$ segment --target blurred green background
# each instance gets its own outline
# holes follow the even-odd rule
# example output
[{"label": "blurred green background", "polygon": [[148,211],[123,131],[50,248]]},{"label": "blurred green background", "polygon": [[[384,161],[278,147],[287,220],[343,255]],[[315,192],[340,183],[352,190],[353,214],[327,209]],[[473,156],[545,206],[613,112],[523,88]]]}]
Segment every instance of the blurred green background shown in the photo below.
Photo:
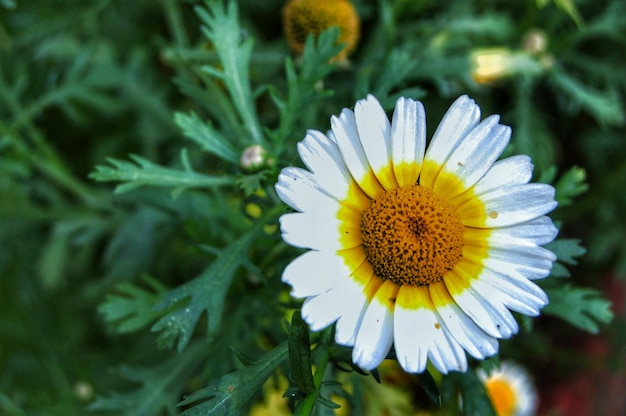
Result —
[{"label": "blurred green background", "polygon": [[[131,152],[165,166],[176,165],[181,147],[189,146],[174,121],[174,112],[192,111],[209,120],[214,96],[193,77],[193,66],[215,63],[216,58],[201,31],[193,0],[64,0],[36,1],[0,0],[0,415],[82,415],[95,397],[136,386],[125,379],[122,363],[150,367],[165,360],[179,359],[174,352],[155,348],[156,334],[146,331],[122,335],[97,309],[121,282],[133,282],[153,288],[157,294],[196,275],[212,259],[197,245],[229,242],[241,226],[236,215],[229,216],[230,200],[211,193],[189,192],[174,200],[166,190],[149,188],[114,196],[113,187],[90,180],[87,175],[109,158],[126,159]],[[306,128],[327,129],[329,117],[371,91],[388,107],[401,94],[424,100],[431,130],[455,96],[468,92],[488,115],[497,112],[514,131],[510,153],[530,153],[541,177],[548,181],[577,165],[569,174],[587,178],[588,190],[556,213],[564,237],[580,239],[588,251],[571,270],[573,283],[601,290],[613,303],[614,321],[597,335],[589,335],[547,316],[535,320],[540,334],[509,348],[512,356],[524,357],[541,393],[541,415],[616,415],[625,413],[626,367],[626,139],[624,99],[626,90],[626,3],[620,0],[452,1],[353,1],[361,19],[361,39],[347,66],[334,70],[323,82],[334,94],[321,99],[294,129],[292,144],[303,137]],[[282,0],[238,1],[243,35],[255,39],[250,75],[253,85],[286,89],[284,62],[290,54],[281,24]],[[262,125],[276,125],[277,116],[265,89],[260,89],[257,104]],[[230,169],[190,147],[189,157],[200,170],[219,173]],[[272,298],[249,297],[255,308],[271,316],[280,316]],[[170,381],[193,386],[195,370],[187,368]],[[233,333],[231,340],[254,346],[258,334]],[[294,161],[295,147],[277,155],[279,168]],[[258,332],[272,338],[258,317]],[[277,263],[272,273],[278,277],[283,264]]]}]

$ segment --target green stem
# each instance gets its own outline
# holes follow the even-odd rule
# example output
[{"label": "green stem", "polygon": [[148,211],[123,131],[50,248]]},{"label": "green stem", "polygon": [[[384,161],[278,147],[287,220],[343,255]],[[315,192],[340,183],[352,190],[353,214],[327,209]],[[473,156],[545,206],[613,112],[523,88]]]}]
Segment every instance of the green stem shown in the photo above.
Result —
[{"label": "green stem", "polygon": [[324,345],[320,357],[314,377],[315,391],[307,395],[301,405],[296,409],[295,416],[311,416],[317,399],[320,393],[323,378],[330,358],[330,354],[328,349]]}]

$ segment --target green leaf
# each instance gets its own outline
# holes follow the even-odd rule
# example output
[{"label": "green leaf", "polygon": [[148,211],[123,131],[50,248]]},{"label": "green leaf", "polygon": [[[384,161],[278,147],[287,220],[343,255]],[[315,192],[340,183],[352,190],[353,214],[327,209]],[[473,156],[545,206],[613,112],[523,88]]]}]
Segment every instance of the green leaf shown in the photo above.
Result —
[{"label": "green leaf", "polygon": [[234,278],[235,273],[246,260],[249,247],[262,231],[263,226],[275,217],[279,209],[284,209],[279,205],[277,208],[266,213],[264,217],[255,223],[251,229],[227,247],[221,250],[217,258],[201,275],[166,294],[163,298],[155,307],[155,311],[163,311],[173,309],[153,325],[152,331],[156,332],[161,331],[157,341],[160,347],[171,348],[178,339],[177,350],[182,351],[190,340],[200,316],[205,310],[208,314],[207,325],[207,336],[210,340],[217,334],[221,326],[224,303],[226,295]]},{"label": "green leaf", "polygon": [[555,184],[556,194],[556,200],[560,207],[571,205],[574,198],[587,191],[589,187],[587,183],[585,183],[586,175],[585,169],[575,166],[564,172]]},{"label": "green leaf", "polygon": [[535,80],[531,77],[519,77],[514,84],[517,99],[515,101],[515,118],[516,122],[512,140],[512,144],[516,153],[526,154],[530,156],[538,171],[545,172],[552,166],[556,158],[556,151],[555,147],[556,139],[549,129],[542,113],[536,110],[536,100],[532,93],[535,86]]},{"label": "green leaf", "polygon": [[288,340],[289,352],[289,360],[293,377],[297,387],[306,394],[316,391],[313,377],[311,370],[311,357],[309,333],[309,328],[302,319],[300,310],[296,310],[292,315],[291,323]]},{"label": "green leaf", "polygon": [[343,48],[336,43],[340,32],[336,26],[323,31],[318,37],[311,34],[306,38],[300,69],[296,72],[296,65],[290,57],[285,60],[285,70],[288,89],[286,99],[280,96],[279,92],[273,87],[268,88],[270,96],[279,110],[280,120],[278,128],[270,133],[272,140],[279,146],[291,137],[296,127],[296,123],[302,121],[303,113],[316,108],[312,104],[330,95],[330,91],[324,90],[320,83],[337,65],[330,62],[332,57],[336,55]]},{"label": "green leaf", "polygon": [[204,122],[194,113],[189,114],[179,113],[175,113],[174,117],[174,121],[183,132],[186,137],[201,146],[203,150],[215,155],[222,159],[235,164],[239,163],[239,154],[227,139],[210,124]]},{"label": "green leaf", "polygon": [[582,247],[579,239],[557,239],[545,246],[545,247],[554,253],[557,257],[557,259],[563,263],[570,265],[577,265],[576,257],[579,257],[586,253],[586,249]]},{"label": "green leaf", "polygon": [[[393,107],[399,95],[391,93],[397,88],[405,83],[408,77],[412,75],[421,62],[413,54],[406,50],[392,49],[389,54],[385,57],[386,65],[380,66],[375,63],[371,65],[377,67],[370,70],[377,74],[374,80],[370,79],[373,77],[362,78],[367,82],[361,84],[356,94],[357,98],[361,98],[370,93],[377,97],[383,107],[387,109]],[[411,98],[416,99],[423,97],[426,91],[417,87],[413,91]]]},{"label": "green leaf", "polygon": [[270,174],[270,170],[263,170],[256,173],[245,175],[237,176],[236,181],[237,185],[243,190],[245,195],[249,196],[261,189],[263,180]]},{"label": "green leaf", "polygon": [[[174,188],[172,193],[175,197],[185,190],[191,188],[212,188],[234,184],[234,179],[227,176],[213,176],[197,173],[189,169],[181,170],[160,166],[138,155],[130,155],[130,158],[134,163],[112,158],[106,159],[113,167],[98,165],[96,171],[91,173],[89,177],[98,181],[105,181],[124,182],[115,188],[115,194],[121,194],[139,188],[147,186],[166,187]],[[186,159],[186,154],[182,151],[181,156],[184,165],[188,163]]]},{"label": "green leaf", "polygon": [[556,86],[566,95],[566,104],[569,110],[578,110],[578,107],[582,107],[587,111],[602,125],[622,125],[626,119],[619,92],[615,89],[608,89],[604,91],[598,90],[581,82],[580,80],[569,75],[561,71],[556,70],[551,72],[551,79]]},{"label": "green leaf", "polygon": [[451,372],[443,379],[442,390],[442,394],[445,402],[447,403],[459,401],[457,392],[461,394],[462,404],[462,414],[474,416],[497,416],[483,384],[474,371],[471,370],[464,373],[456,372]]},{"label": "green leaf", "polygon": [[158,281],[148,276],[144,276],[143,280],[148,284],[149,289],[145,289],[128,282],[121,283],[116,286],[118,294],[111,294],[107,295],[105,302],[100,305],[98,310],[103,316],[106,321],[115,324],[119,333],[127,333],[136,331],[145,327],[158,317],[162,315],[162,312],[154,311],[154,307],[168,288]]},{"label": "green leaf", "polygon": [[185,388],[185,382],[196,369],[198,360],[205,356],[208,350],[206,344],[200,343],[192,346],[183,354],[173,355],[161,363],[147,368],[125,366],[121,366],[118,370],[121,376],[130,381],[141,384],[139,388],[125,392],[112,392],[106,397],[98,397],[87,409],[94,411],[108,411],[121,416],[149,416],[165,414],[172,415],[176,414],[176,408],[175,404],[179,399]]},{"label": "green leaf", "polygon": [[279,365],[287,359],[288,349],[287,344],[283,343],[274,348],[254,364],[236,372],[225,375],[207,387],[193,393],[180,402],[178,406],[192,405],[197,402],[202,402],[182,412],[180,416],[226,416],[246,414],[253,396]]},{"label": "green leaf", "polygon": [[328,399],[318,396],[316,400],[316,402],[327,408],[332,409],[337,409],[342,407],[338,404]]},{"label": "green leaf", "polygon": [[549,304],[542,309],[543,313],[558,317],[579,328],[594,334],[599,331],[599,323],[607,324],[612,320],[613,314],[610,309],[612,303],[602,297],[598,290],[587,288],[579,288],[566,285],[560,287],[546,288],[544,289],[549,299]]},{"label": "green leaf", "polygon": [[421,386],[431,400],[438,405],[441,406],[442,400],[440,392],[436,382],[433,377],[427,369],[424,372],[416,374]]},{"label": "green leaf", "polygon": [[0,0],[0,4],[7,9],[11,9],[9,10],[16,9],[17,5],[16,1],[12,0]]},{"label": "green leaf", "polygon": [[487,376],[491,375],[492,372],[499,369],[501,364],[499,355],[495,355],[487,359],[480,361],[480,366],[485,372]]},{"label": "green leaf", "polygon": [[256,112],[249,79],[250,59],[254,41],[251,36],[242,41],[243,31],[239,24],[237,2],[231,0],[226,2],[226,7],[222,1],[206,1],[205,8],[199,6],[194,9],[203,22],[202,32],[212,44],[216,51],[222,66],[221,70],[213,67],[205,67],[205,72],[222,80],[226,86],[228,91],[242,122],[246,127],[249,137],[239,138],[241,144],[245,146],[252,144],[264,144],[263,132]]}]

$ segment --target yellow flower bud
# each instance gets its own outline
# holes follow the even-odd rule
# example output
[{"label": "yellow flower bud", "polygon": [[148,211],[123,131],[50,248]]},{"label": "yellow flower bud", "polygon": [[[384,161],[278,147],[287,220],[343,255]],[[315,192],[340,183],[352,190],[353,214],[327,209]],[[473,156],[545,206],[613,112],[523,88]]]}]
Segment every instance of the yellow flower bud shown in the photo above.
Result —
[{"label": "yellow flower bud", "polygon": [[283,17],[284,29],[291,48],[297,53],[302,53],[308,33],[318,35],[325,30],[335,26],[339,27],[340,31],[338,42],[345,44],[345,48],[333,60],[345,61],[347,56],[353,51],[357,44],[360,32],[360,20],[353,5],[347,0],[289,0],[283,9]]}]

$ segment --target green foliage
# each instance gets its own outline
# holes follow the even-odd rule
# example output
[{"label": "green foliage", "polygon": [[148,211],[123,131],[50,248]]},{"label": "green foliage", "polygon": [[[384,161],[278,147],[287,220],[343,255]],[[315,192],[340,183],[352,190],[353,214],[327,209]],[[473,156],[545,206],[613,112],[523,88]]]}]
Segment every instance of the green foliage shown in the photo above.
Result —
[{"label": "green foliage", "polygon": [[462,415],[475,415],[496,416],[490,400],[486,394],[485,388],[475,372],[471,371],[464,372],[466,373],[452,372],[444,379],[442,386],[442,397],[444,402],[453,403],[457,402],[460,392],[462,403]]},{"label": "green foliage", "polygon": [[136,164],[116,159],[109,158],[108,162],[114,167],[102,166],[96,166],[96,171],[90,174],[90,178],[100,181],[115,181],[124,183],[115,188],[115,193],[124,193],[145,186],[172,187],[172,196],[178,196],[186,189],[199,187],[214,188],[233,184],[235,180],[227,176],[211,176],[194,172],[189,163],[187,152],[183,150],[180,155],[184,170],[181,170],[160,166],[146,159],[136,155],[130,155],[131,160]]},{"label": "green foliage", "polygon": [[546,293],[550,299],[550,303],[543,309],[544,313],[558,317],[583,330],[596,334],[600,328],[599,323],[606,324],[612,320],[611,303],[602,297],[599,291],[587,288],[576,288],[569,285],[545,288]]},{"label": "green foliage", "polygon": [[569,277],[572,275],[565,265],[577,265],[575,258],[583,255],[586,251],[586,249],[580,245],[580,240],[572,239],[557,239],[546,246],[546,247],[556,254],[558,261],[554,263],[552,268],[551,275],[555,277]]},{"label": "green foliage", "polygon": [[204,8],[199,6],[194,9],[204,24],[202,31],[216,51],[223,69],[218,69],[212,66],[205,66],[201,69],[208,75],[224,82],[234,105],[240,117],[240,121],[245,127],[248,137],[242,137],[238,139],[244,145],[264,143],[264,136],[254,106],[254,102],[249,79],[251,54],[254,42],[252,38],[241,40],[242,29],[239,24],[237,3],[230,1],[225,7],[221,2],[207,0]]},{"label": "green foliage", "polygon": [[435,380],[429,371],[425,371],[416,375],[420,383],[420,385],[424,390],[428,396],[430,400],[431,400],[438,405],[441,406],[442,402],[441,394]]},{"label": "green foliage", "polygon": [[210,339],[218,334],[222,320],[225,297],[237,270],[246,260],[246,252],[261,230],[262,226],[275,216],[276,212],[270,212],[247,232],[227,247],[219,251],[217,258],[200,276],[167,293],[155,307],[156,311],[164,311],[175,308],[157,321],[152,327],[152,331],[161,331],[157,342],[160,347],[171,348],[178,339],[177,348],[181,352],[189,342],[201,314],[206,310],[208,314],[207,332],[206,336]]},{"label": "green foliage", "polygon": [[106,321],[110,322],[115,324],[117,332],[122,333],[134,332],[144,328],[162,314],[153,308],[167,290],[168,289],[157,280],[146,276],[144,279],[150,287],[150,291],[129,282],[120,283],[116,288],[119,294],[108,294],[105,302],[100,305],[98,309]]},{"label": "green foliage", "polygon": [[[453,98],[468,92],[481,106],[485,115],[497,112],[514,131],[507,154],[530,154],[538,180],[554,184],[558,208],[554,214],[561,236],[545,247],[558,256],[549,278],[538,281],[551,301],[542,311],[585,331],[620,333],[620,316],[611,325],[612,311],[601,293],[609,276],[626,274],[626,170],[624,57],[618,53],[626,48],[626,4],[622,1],[448,2],[354,1],[362,22],[360,43],[347,63],[331,60],[341,49],[337,27],[307,38],[302,56],[293,56],[280,29],[281,1],[238,0],[131,2],[61,0],[43,3],[0,0],[0,309],[0,413],[11,415],[165,415],[243,414],[268,398],[258,392],[267,379],[287,374],[284,407],[299,415],[327,415],[340,405],[353,414],[405,414],[419,407],[436,414],[458,414],[460,394],[463,414],[494,414],[474,367],[493,368],[500,358],[470,363],[471,371],[443,376],[431,370],[401,382],[386,377],[385,367],[368,374],[351,363],[351,349],[335,345],[331,328],[311,335],[280,274],[297,253],[280,240],[277,218],[285,209],[273,189],[280,168],[298,163],[296,144],[310,129],[327,130],[330,117],[372,92],[388,111],[400,95],[424,100],[430,133]],[[502,343],[501,359],[513,355],[539,375],[544,371],[534,352],[557,358],[572,347],[548,323],[523,317],[521,335]],[[487,49],[501,50],[508,58],[506,71],[487,81],[478,78],[475,57]],[[243,150],[259,144],[267,154],[258,170],[239,166]],[[563,357],[563,374],[570,374],[586,361]]]},{"label": "green foliage", "polygon": [[575,166],[571,168],[561,176],[555,184],[556,193],[556,199],[560,207],[562,208],[573,204],[575,198],[580,196],[590,188],[586,182],[586,173],[584,169]]},{"label": "green foliage", "polygon": [[237,163],[239,156],[237,152],[223,136],[209,124],[204,122],[194,113],[188,115],[180,113],[176,113],[174,118],[175,122],[187,138],[198,143],[204,151],[214,154],[224,160],[231,163]]},{"label": "green foliage", "polygon": [[277,152],[281,151],[285,142],[296,132],[296,128],[304,129],[300,119],[303,113],[311,112],[311,104],[330,95],[331,91],[324,90],[320,83],[336,66],[331,63],[331,58],[337,54],[342,48],[335,43],[340,32],[336,28],[332,28],[324,32],[317,38],[311,35],[307,38],[303,55],[300,70],[296,70],[294,62],[291,58],[287,58],[285,64],[285,75],[288,89],[287,97],[283,97],[278,90],[270,86],[269,91],[271,97],[279,112],[279,126],[268,134],[273,142]]},{"label": "green foliage", "polygon": [[292,316],[288,340],[290,369],[296,385],[304,394],[308,394],[315,390],[314,380],[311,371],[311,356],[309,335],[309,331],[308,327],[301,317],[301,313],[298,309]]},{"label": "green foliage", "polygon": [[287,343],[282,343],[257,361],[236,372],[228,374],[220,378],[210,385],[186,397],[178,406],[193,406],[181,413],[182,416],[227,415],[243,414],[248,408],[253,395],[259,390],[261,386],[276,369],[287,357]]},{"label": "green foliage", "polygon": [[182,378],[189,377],[197,360],[206,357],[206,344],[198,344],[187,350],[184,356],[174,355],[162,363],[146,368],[126,366],[122,366],[117,370],[120,376],[132,382],[140,384],[139,388],[125,392],[114,392],[105,397],[98,397],[88,408],[99,411],[108,410],[120,415],[127,415],[148,416],[158,414],[164,414],[173,415],[177,414],[175,404],[184,389],[177,381]]}]

